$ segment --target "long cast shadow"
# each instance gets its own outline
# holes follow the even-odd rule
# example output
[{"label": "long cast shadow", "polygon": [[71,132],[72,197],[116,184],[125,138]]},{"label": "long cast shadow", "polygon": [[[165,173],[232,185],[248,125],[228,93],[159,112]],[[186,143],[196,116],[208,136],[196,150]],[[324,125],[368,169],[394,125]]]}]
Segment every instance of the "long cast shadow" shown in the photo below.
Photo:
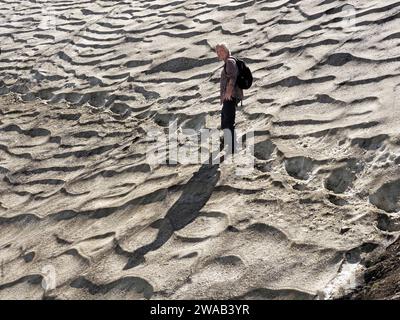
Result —
[{"label": "long cast shadow", "polygon": [[200,168],[187,183],[180,197],[168,211],[165,217],[158,221],[158,233],[156,239],[151,243],[139,248],[129,255],[128,261],[124,268],[124,270],[137,266],[145,261],[145,256],[148,252],[156,250],[162,246],[168,241],[175,231],[183,228],[196,219],[199,215],[200,211],[208,201],[220,177],[219,164],[214,164],[210,161],[213,157],[210,157],[209,161],[201,166]]}]

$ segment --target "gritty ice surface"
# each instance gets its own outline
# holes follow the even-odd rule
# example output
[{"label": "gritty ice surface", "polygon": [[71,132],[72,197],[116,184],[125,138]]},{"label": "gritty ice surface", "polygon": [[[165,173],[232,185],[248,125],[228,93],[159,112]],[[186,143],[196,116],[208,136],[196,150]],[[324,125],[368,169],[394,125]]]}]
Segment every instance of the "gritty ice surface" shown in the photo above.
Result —
[{"label": "gritty ice surface", "polygon": [[[168,1],[52,1],[40,2],[0,0],[0,226],[0,298],[120,299],[311,299],[336,297],[352,280],[366,257],[395,239],[400,208],[399,45],[399,4],[395,1]],[[147,136],[153,129],[166,135],[170,121],[176,121],[177,130],[219,129],[220,123],[219,81],[222,64],[217,58],[213,47],[221,41],[227,42],[234,54],[244,59],[253,72],[254,81],[236,115],[236,128],[243,133],[253,132],[251,157],[237,156],[238,163],[225,162],[221,164],[157,162],[169,150]],[[160,151],[153,161],[148,161],[148,150]]]}]

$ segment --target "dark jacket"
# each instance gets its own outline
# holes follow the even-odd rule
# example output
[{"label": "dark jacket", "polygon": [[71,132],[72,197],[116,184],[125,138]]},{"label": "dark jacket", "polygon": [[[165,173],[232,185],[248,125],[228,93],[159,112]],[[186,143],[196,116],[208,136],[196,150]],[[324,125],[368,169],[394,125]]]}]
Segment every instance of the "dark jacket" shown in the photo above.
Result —
[{"label": "dark jacket", "polygon": [[229,86],[233,86],[232,95],[232,96],[237,98],[238,100],[242,100],[243,98],[243,90],[236,85],[235,86],[237,76],[238,74],[238,69],[236,65],[236,61],[230,56],[227,60],[225,65],[221,72],[220,89],[220,100],[221,104],[223,103],[223,99],[229,84]]}]

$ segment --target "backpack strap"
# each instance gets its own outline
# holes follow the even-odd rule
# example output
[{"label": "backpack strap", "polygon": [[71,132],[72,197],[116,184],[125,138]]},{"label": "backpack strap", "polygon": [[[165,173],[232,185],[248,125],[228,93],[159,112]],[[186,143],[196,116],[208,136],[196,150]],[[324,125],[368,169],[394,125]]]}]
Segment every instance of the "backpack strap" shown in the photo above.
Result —
[{"label": "backpack strap", "polygon": [[[235,62],[237,64],[237,60],[234,56],[230,56],[231,57],[227,57],[229,58],[227,59],[232,58]],[[224,70],[226,74],[226,63],[224,63]],[[235,66],[237,67],[237,65]]]}]

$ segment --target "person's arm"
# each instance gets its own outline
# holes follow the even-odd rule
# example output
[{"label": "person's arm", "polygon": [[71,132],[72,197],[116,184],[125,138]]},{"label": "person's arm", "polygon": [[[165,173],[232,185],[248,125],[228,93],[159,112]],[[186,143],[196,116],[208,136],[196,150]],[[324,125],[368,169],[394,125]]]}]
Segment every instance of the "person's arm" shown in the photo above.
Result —
[{"label": "person's arm", "polygon": [[226,100],[230,100],[232,97],[237,77],[237,73],[236,62],[231,58],[229,58],[226,63],[227,86],[226,88],[225,97]]}]

